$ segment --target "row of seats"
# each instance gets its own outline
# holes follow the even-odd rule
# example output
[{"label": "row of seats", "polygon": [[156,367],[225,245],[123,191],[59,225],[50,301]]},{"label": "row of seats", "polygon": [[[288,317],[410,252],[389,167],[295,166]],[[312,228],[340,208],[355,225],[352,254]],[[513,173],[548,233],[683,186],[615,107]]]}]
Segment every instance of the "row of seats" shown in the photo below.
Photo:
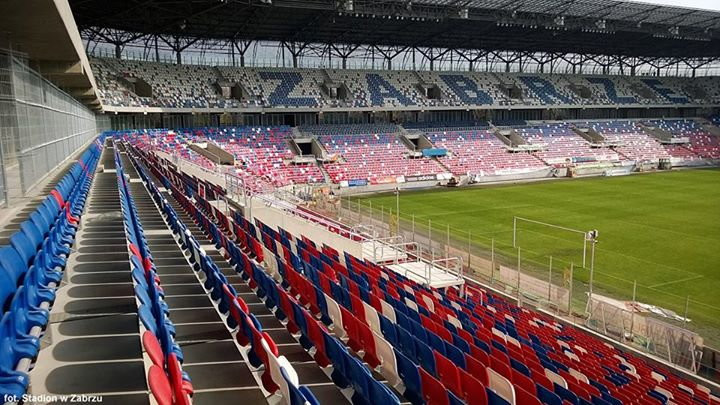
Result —
[{"label": "row of seats", "polygon": [[660,159],[665,159],[670,157],[670,155],[665,147],[652,137],[644,132],[642,128],[635,122],[631,121],[602,121],[598,122],[588,122],[587,125],[603,136],[606,141],[620,145],[613,149],[623,158],[628,160],[643,161],[652,161],[656,162]]},{"label": "row of seats", "polygon": [[[111,84],[108,89],[113,97],[112,101],[117,104],[127,100],[131,103],[143,102],[143,106],[174,108],[236,108],[240,106],[238,100],[222,97],[215,86],[219,79],[215,67],[199,65],[177,65],[164,63],[148,62],[110,58],[94,59],[94,67],[104,66],[104,70],[115,73],[117,78],[113,79],[113,73],[99,75],[100,79],[110,79],[111,81],[129,83],[135,79],[140,79],[150,86],[152,93],[152,97],[138,97],[131,89],[118,93],[116,89],[126,87],[121,84]],[[100,83],[101,97],[105,94],[104,86]]]},{"label": "row of seats", "polygon": [[[512,129],[528,143],[540,147],[538,151],[509,153],[505,144],[487,127],[467,128],[427,129],[425,135],[435,146],[447,149],[449,154],[438,159],[442,166],[432,159],[409,157],[407,149],[394,134],[399,131],[398,126],[361,124],[345,125],[319,125],[302,127],[301,131],[315,136],[334,160],[324,164],[324,168],[332,182],[365,180],[371,183],[395,182],[399,176],[434,175],[448,170],[457,175],[472,174],[494,175],[534,171],[571,162],[615,162],[623,160],[656,162],[671,156],[689,159],[720,158],[720,138],[706,132],[692,120],[671,120],[649,121],[646,125],[656,126],[677,136],[689,137],[689,142],[683,146],[665,146],[649,135],[636,121],[610,121],[591,121],[571,124],[561,123],[529,125],[522,123]],[[316,163],[293,164],[294,153],[290,149],[289,140],[293,134],[289,126],[273,127],[240,127],[137,131],[118,132],[129,142],[148,146],[192,162],[210,170],[227,172],[242,179],[246,187],[254,192],[263,192],[276,187],[294,184],[319,183],[326,181],[323,171]],[[187,144],[212,142],[235,156],[235,167],[216,165],[190,149]],[[574,132],[573,125],[592,128],[614,145],[601,147],[591,144]]]},{"label": "row of seats", "polygon": [[528,153],[523,152],[510,154],[503,143],[491,132],[486,129],[476,129],[472,130],[460,130],[430,131],[426,132],[428,139],[436,146],[445,148],[451,153],[438,159],[455,174],[462,175],[471,173],[492,175],[504,173],[511,171],[530,171],[545,168],[545,163]]},{"label": "row of seats", "polygon": [[321,136],[317,139],[322,143],[328,153],[342,157],[333,163],[326,163],[324,167],[333,181],[337,183],[344,181],[363,179],[368,181],[372,184],[387,182],[395,182],[398,176],[431,175],[446,172],[437,162],[427,158],[414,158],[407,156],[408,150],[395,135],[384,133],[375,134],[363,134],[347,135],[341,134],[325,136]]},{"label": "row of seats", "polygon": [[225,150],[233,154],[236,160],[236,171],[248,174],[275,186],[285,186],[291,184],[317,183],[323,181],[324,177],[318,166],[313,163],[296,164],[291,162],[295,155],[290,149],[288,141],[292,134],[290,127],[286,126],[276,127],[233,127],[215,131],[208,129],[200,133]]},{"label": "row of seats", "polygon": [[40,349],[40,339],[49,321],[49,311],[55,299],[55,291],[63,277],[63,272],[73,245],[78,225],[101,151],[101,143],[95,142],[84,152],[50,193],[30,216],[20,224],[20,230],[10,236],[10,246],[0,247],[0,305],[2,312],[0,323],[0,395],[7,395],[5,402],[18,402],[26,392],[29,382],[28,372]]},{"label": "row of seats", "polygon": [[[485,106],[489,105],[504,106],[580,105],[595,104],[604,105],[709,103],[720,98],[720,81],[717,77],[689,78],[665,78],[618,76],[472,72],[376,71],[360,70],[216,67],[204,65],[182,65],[103,58],[92,58],[91,65],[97,77],[103,103],[116,106],[146,106],[172,108],[194,108],[287,107],[332,107]],[[241,98],[224,98],[217,89],[216,83],[238,84],[243,90]],[[153,97],[139,97],[128,83],[135,78],[141,79],[151,86]],[[349,93],[344,99],[331,98],[324,90],[326,84],[339,85]],[[440,89],[440,97],[427,97],[422,90],[423,85]],[[518,90],[519,96],[511,98],[508,88]]]},{"label": "row of seats", "polygon": [[[208,232],[216,246],[225,250],[241,275],[264,301],[280,320],[285,322],[289,331],[299,338],[301,344],[308,350],[314,347],[319,337],[333,343],[341,351],[342,343],[330,335],[318,320],[269,276],[258,263],[266,260],[265,252],[255,238],[256,228],[242,217],[236,215],[234,222],[201,198],[196,198],[195,204],[183,204],[189,212],[193,212],[197,223]],[[353,369],[356,376],[363,376],[355,379],[341,379],[336,373],[333,377],[333,381],[342,388],[354,387],[356,393],[352,397],[354,403],[366,403],[399,404],[399,400],[393,392],[371,377],[370,372],[359,360],[346,351],[333,357],[335,370]],[[221,302],[227,298],[229,305],[221,304],[220,309],[228,312],[228,320],[239,325],[236,338],[240,345],[257,345],[258,338],[251,328],[258,326],[243,319],[247,309],[240,300],[239,306],[234,303],[234,295],[227,286],[222,286],[226,298],[220,297]],[[266,388],[271,392],[277,390],[273,381],[280,381],[280,388],[285,398],[289,396],[291,404],[312,403],[314,398],[306,387],[297,387],[297,377],[292,372],[287,374],[295,378],[285,382],[287,387],[282,386],[282,380],[274,379],[273,353],[267,352],[270,375],[265,374],[263,380]],[[313,357],[321,367],[328,367],[332,361],[320,350],[314,350]],[[292,368],[280,355],[279,360],[283,377]],[[265,360],[259,356],[252,358],[257,364],[266,364]],[[225,235],[234,235],[237,245]],[[265,333],[263,342],[272,341]],[[218,223],[219,227],[212,222],[210,218]],[[351,381],[360,382],[352,385]]]},{"label": "row of seats", "polygon": [[281,105],[289,107],[331,107],[339,105],[338,100],[326,97],[321,89],[325,80],[321,70],[294,69],[288,68],[250,68],[226,67],[218,67],[219,71],[228,82],[240,84],[246,93],[241,101],[242,105],[255,106],[266,106]]},{"label": "row of seats", "polygon": [[538,158],[549,164],[559,164],[580,159],[587,161],[618,161],[619,157],[616,151],[609,148],[597,148],[591,147],[589,143],[578,135],[574,133],[568,125],[560,124],[548,124],[516,128],[516,130],[529,144],[544,145],[543,150],[535,153]]},{"label": "row of seats", "polygon": [[296,164],[291,161],[294,156],[289,147],[288,140],[292,132],[286,125],[278,127],[247,127],[211,128],[168,130],[156,130],[147,132],[133,131],[122,131],[124,139],[134,144],[140,143],[151,146],[210,170],[229,170],[221,165],[217,165],[188,147],[190,143],[204,143],[211,142],[233,155],[235,159],[235,166],[231,168],[238,176],[248,180],[246,184],[252,189],[262,190],[275,186],[284,186],[292,184],[318,183],[324,181],[324,175],[315,163],[304,163]]},{"label": "row of seats", "polygon": [[[307,338],[298,334],[300,330],[296,325],[296,321],[307,334],[308,326],[319,333],[324,327],[308,312],[269,278],[257,263],[265,260],[262,245],[258,243],[252,235],[256,234],[255,227],[236,214],[234,222],[221,212],[197,195],[194,204],[182,196],[177,200],[196,218],[196,222],[211,235],[213,242],[228,252],[232,262],[237,264],[238,272],[250,282],[250,286],[256,289],[259,295],[281,320],[285,320],[289,330],[300,338],[300,342],[309,350],[313,346]],[[378,403],[399,403],[397,397],[389,389],[370,377],[370,373],[360,361],[344,351],[345,355],[339,357],[340,362],[334,363],[337,370],[345,364],[357,371],[364,370],[359,374],[365,376],[363,387],[369,385],[373,394],[372,399]],[[244,306],[241,301],[239,306],[232,305],[234,294],[224,285],[225,296],[230,297],[230,305],[220,304],[221,311],[228,311],[228,321],[235,319],[235,324],[240,324],[236,338],[241,345],[253,344],[252,334],[242,332],[247,330],[247,325],[243,326],[242,315]],[[328,362],[321,352],[315,351],[314,357],[322,367],[328,367]],[[297,401],[298,392],[293,393],[293,386],[289,386],[292,399],[291,403],[303,403]],[[237,246],[225,234],[235,235]],[[288,303],[292,301],[293,305],[280,308],[279,303]],[[352,398],[359,402],[362,398],[358,389],[358,395]],[[216,226],[207,219],[211,217],[220,225]],[[365,397],[363,403],[369,403],[370,397]],[[338,384],[346,389],[349,384]],[[324,339],[333,339],[329,334]],[[334,343],[340,347],[342,343],[338,342]],[[173,191],[174,197],[179,195]]]},{"label": "row of seats", "polygon": [[340,134],[364,134],[387,133],[395,133],[400,132],[400,128],[396,124],[382,123],[376,124],[326,124],[304,125],[298,127],[302,132],[317,136],[328,136]]},{"label": "row of seats", "polygon": [[[247,354],[250,365],[263,371],[261,377],[263,388],[270,393],[278,393],[287,404],[317,404],[317,400],[308,388],[299,384],[297,373],[287,359],[278,353],[278,348],[270,335],[262,330],[261,324],[251,312],[248,307],[213,261],[200,247],[200,243],[190,232],[150,178],[142,165],[138,164],[138,172],[145,183],[152,197],[158,205],[174,234],[178,236],[182,248],[187,251],[194,270],[201,273],[205,288],[213,300],[217,303],[219,311],[226,315],[226,323],[234,332],[237,343],[241,346],[247,348]],[[211,236],[214,243],[228,253],[234,266],[260,266],[240,250],[225,234],[229,223],[225,217],[226,228],[222,231],[210,221],[196,206],[201,206],[209,210],[213,208],[195,193],[195,201],[186,197],[182,185],[171,181],[168,177],[164,176],[157,166],[152,166],[153,174],[162,180],[164,186],[171,190],[176,200],[206,233]],[[215,215],[224,216],[219,210],[214,209]]]},{"label": "row of seats", "polygon": [[157,403],[161,405],[179,405],[190,404],[193,388],[189,376],[182,371],[183,356],[181,347],[174,341],[175,328],[169,316],[169,308],[165,300],[160,278],[156,270],[128,184],[120,154],[115,149],[115,163],[121,208],[131,266],[131,271],[144,352],[150,364],[146,372],[149,387]]},{"label": "row of seats", "polygon": [[687,137],[689,142],[683,145],[683,149],[671,146],[669,148],[677,155],[687,155],[686,150],[690,151],[690,155],[694,158],[713,159],[720,159],[720,137],[711,134],[704,129],[696,120],[688,119],[664,119],[662,120],[648,120],[643,123],[649,126],[655,127],[668,132],[675,138],[682,138]]}]

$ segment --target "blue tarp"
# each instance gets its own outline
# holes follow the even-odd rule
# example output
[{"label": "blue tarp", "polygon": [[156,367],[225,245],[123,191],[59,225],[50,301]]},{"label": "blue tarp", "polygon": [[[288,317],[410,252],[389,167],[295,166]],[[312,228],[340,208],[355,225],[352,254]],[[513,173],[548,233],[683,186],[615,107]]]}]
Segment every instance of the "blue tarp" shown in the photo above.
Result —
[{"label": "blue tarp", "polygon": [[422,152],[423,156],[428,157],[435,157],[444,156],[447,154],[447,150],[443,148],[430,148],[426,149],[423,149]]},{"label": "blue tarp", "polygon": [[349,180],[348,182],[348,186],[352,187],[355,186],[364,186],[368,184],[367,180],[365,179],[358,179],[354,180]]}]

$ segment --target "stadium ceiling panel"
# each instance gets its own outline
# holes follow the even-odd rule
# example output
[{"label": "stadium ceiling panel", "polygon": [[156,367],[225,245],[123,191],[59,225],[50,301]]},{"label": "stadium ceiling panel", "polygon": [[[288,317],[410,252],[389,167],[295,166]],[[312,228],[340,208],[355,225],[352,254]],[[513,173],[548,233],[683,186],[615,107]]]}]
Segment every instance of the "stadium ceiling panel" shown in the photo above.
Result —
[{"label": "stadium ceiling panel", "polygon": [[720,56],[720,12],[607,0],[257,0],[69,0],[80,29],[95,30],[100,36],[103,29],[112,29],[132,34],[116,37],[105,35],[108,43],[121,43],[129,38],[147,35],[164,36],[163,41],[170,44],[172,38],[231,41],[250,40],[309,43],[359,44],[407,47],[423,47],[501,51],[576,53],[646,57],[699,58]]}]

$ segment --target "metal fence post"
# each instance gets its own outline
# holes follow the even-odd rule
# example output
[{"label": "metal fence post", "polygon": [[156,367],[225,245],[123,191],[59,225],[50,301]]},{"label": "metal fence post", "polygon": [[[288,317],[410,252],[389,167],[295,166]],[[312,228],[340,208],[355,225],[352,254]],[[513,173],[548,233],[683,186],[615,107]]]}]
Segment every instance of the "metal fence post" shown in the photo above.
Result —
[{"label": "metal fence post", "polygon": [[494,248],[494,238],[492,238],[491,241],[491,266],[490,279],[490,283],[493,284],[494,280],[495,259]]},{"label": "metal fence post", "polygon": [[399,197],[400,195],[399,186],[396,191],[396,215],[397,217],[396,228],[397,235],[400,235],[400,202]]},{"label": "metal fence post", "polygon": [[632,295],[633,308],[631,311],[631,330],[630,328],[631,340],[633,335],[634,337],[634,320],[635,316],[634,315],[635,311],[634,310],[634,306],[636,302],[637,282],[635,279],[633,282],[633,297]]},{"label": "metal fence post", "polygon": [[549,269],[548,288],[548,300],[550,303],[551,299],[551,295],[552,277],[552,271],[553,259],[551,255],[549,258]]},{"label": "metal fence post", "polygon": [[8,185],[5,167],[5,153],[3,144],[4,140],[0,138],[0,164],[2,185],[3,201],[4,199],[3,205],[6,209],[9,207]]},{"label": "metal fence post", "polygon": [[432,237],[431,226],[431,219],[428,219],[428,246],[432,254],[433,249],[432,246],[432,242],[431,235]]},{"label": "metal fence post", "polygon": [[520,265],[521,267],[521,250],[519,246],[517,249],[517,292],[518,306],[522,306],[520,287],[521,282],[520,278],[521,274]]},{"label": "metal fence post", "polygon": [[412,214],[412,241],[415,242],[415,216],[416,215]]},{"label": "metal fence post", "polygon": [[393,232],[392,221],[393,216],[393,212],[392,208],[389,209],[388,220],[388,236],[391,236]]},{"label": "metal fence post", "polygon": [[471,271],[471,231],[468,231],[468,260],[467,264],[468,268],[468,271]]},{"label": "metal fence post", "polygon": [[427,275],[428,283],[429,284],[431,284],[432,280],[432,272],[434,264],[433,264],[435,259],[434,254],[434,252],[431,248],[431,261],[429,265],[428,267],[427,265],[428,273],[428,277]]},{"label": "metal fence post", "polygon": [[370,226],[371,224],[374,228],[374,221],[373,217],[374,217],[373,213],[372,200],[369,201],[370,219]]},{"label": "metal fence post", "polygon": [[446,255],[449,256],[450,254],[450,226],[448,223],[447,228],[447,234],[446,251]]},{"label": "metal fence post", "polygon": [[571,308],[573,292],[574,282],[574,264],[575,263],[571,262],[570,267],[570,283],[569,287],[568,304],[568,311],[569,315],[572,311]]},{"label": "metal fence post", "polygon": [[591,257],[589,281],[588,307],[590,305],[591,305],[592,296],[593,292],[594,272],[594,267],[595,245],[595,240],[592,241],[591,250]]}]

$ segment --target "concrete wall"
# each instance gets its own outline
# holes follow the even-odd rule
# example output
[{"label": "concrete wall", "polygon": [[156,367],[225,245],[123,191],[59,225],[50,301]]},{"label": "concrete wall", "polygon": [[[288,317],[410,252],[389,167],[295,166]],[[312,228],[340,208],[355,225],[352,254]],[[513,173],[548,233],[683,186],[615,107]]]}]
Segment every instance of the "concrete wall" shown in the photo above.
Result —
[{"label": "concrete wall", "polygon": [[317,244],[326,244],[341,252],[347,252],[358,258],[362,258],[362,246],[360,242],[353,241],[337,234],[316,223],[300,218],[275,207],[269,207],[261,202],[254,202],[252,206],[252,216],[269,226],[274,228],[281,227],[295,236],[303,235],[312,240]]},{"label": "concrete wall", "polygon": [[226,189],[226,182],[225,177],[217,173],[210,171],[181,158],[179,159],[175,159],[170,155],[162,151],[154,151],[157,155],[169,161],[174,163],[184,172],[188,174],[220,186]]}]

